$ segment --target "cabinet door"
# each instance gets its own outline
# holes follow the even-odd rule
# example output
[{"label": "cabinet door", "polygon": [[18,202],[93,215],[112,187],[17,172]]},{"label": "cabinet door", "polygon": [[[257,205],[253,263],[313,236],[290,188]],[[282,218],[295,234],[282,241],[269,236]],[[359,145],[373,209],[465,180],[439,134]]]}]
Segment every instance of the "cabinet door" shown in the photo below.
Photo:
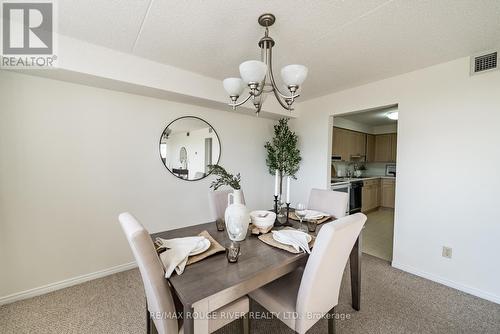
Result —
[{"label": "cabinet door", "polygon": [[364,181],[362,192],[362,211],[364,212],[369,211],[375,209],[380,206],[378,196],[379,198],[380,185],[379,178],[374,180],[368,180]]},{"label": "cabinet door", "polygon": [[349,161],[349,149],[351,140],[350,139],[350,131],[339,128],[333,127],[332,146],[332,155],[336,155],[340,156],[343,161]]},{"label": "cabinet door", "polygon": [[371,185],[370,187],[369,185],[370,199],[368,206],[368,209],[371,210],[375,209],[375,203],[376,189],[374,185]]},{"label": "cabinet door", "polygon": [[392,134],[382,134],[380,135],[376,135],[375,138],[375,161],[378,162],[387,162],[391,161],[391,150]]},{"label": "cabinet door", "polygon": [[397,150],[397,133],[393,133],[392,135],[391,133],[391,160],[389,161],[396,162]]},{"label": "cabinet door", "polygon": [[375,136],[370,134],[367,134],[366,137],[366,161],[369,162],[374,162],[375,160]]},{"label": "cabinet door", "polygon": [[379,181],[376,186],[375,193],[375,207],[377,207],[381,206],[381,185],[380,181]]},{"label": "cabinet door", "polygon": [[347,143],[346,140],[346,136],[345,131],[346,130],[335,127],[333,128],[332,145],[332,155],[336,155],[340,156],[342,160],[346,160],[345,153],[345,147]]},{"label": "cabinet door", "polygon": [[346,132],[346,138],[347,143],[346,148],[346,156],[348,157],[348,161],[354,160],[355,161],[360,161],[360,158],[364,157],[365,153],[366,138],[364,133],[349,130],[345,130]]},{"label": "cabinet door", "polygon": [[364,212],[368,211],[369,209],[369,203],[371,199],[370,198],[371,194],[368,186],[363,186],[362,191],[362,204],[361,211]]},{"label": "cabinet door", "polygon": [[365,155],[366,149],[366,134],[358,132],[353,132],[354,149],[352,153],[352,155],[363,157]]},{"label": "cabinet door", "polygon": [[390,208],[394,208],[395,204],[395,184],[394,180],[383,179],[382,182],[382,195],[381,206]]}]

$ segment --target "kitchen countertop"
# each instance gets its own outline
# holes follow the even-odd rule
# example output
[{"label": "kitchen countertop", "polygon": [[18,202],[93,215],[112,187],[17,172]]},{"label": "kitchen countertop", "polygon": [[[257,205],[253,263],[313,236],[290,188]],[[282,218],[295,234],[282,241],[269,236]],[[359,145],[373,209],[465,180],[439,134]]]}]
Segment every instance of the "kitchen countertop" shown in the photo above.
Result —
[{"label": "kitchen countertop", "polygon": [[[362,177],[342,178],[332,178],[331,180],[331,184],[334,185],[341,185],[341,184],[353,182],[358,181],[363,181],[375,179],[396,179],[396,177],[392,176],[387,176],[381,175],[383,176],[368,176]],[[336,181],[335,183],[332,181]]]}]

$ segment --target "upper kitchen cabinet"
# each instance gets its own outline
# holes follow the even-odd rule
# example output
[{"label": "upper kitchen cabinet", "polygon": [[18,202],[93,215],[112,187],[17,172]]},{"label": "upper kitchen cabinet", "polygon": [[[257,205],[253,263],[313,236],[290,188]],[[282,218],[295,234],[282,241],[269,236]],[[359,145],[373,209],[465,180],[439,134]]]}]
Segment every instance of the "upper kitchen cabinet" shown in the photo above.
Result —
[{"label": "upper kitchen cabinet", "polygon": [[366,155],[366,134],[364,133],[351,131],[352,142],[351,140],[352,145],[350,150],[351,156],[350,154],[351,161],[354,157],[354,159],[363,159]]},{"label": "upper kitchen cabinet", "polygon": [[332,155],[340,157],[340,160],[347,161],[349,160],[349,149],[350,145],[349,142],[350,138],[347,130],[340,128],[334,127],[333,131],[332,142]]},{"label": "upper kitchen cabinet", "polygon": [[332,145],[332,156],[338,156],[343,161],[353,161],[351,160],[359,161],[364,159],[366,152],[366,134],[364,133],[349,130],[336,127],[333,128]]},{"label": "upper kitchen cabinet", "polygon": [[375,136],[375,157],[373,161],[378,162],[396,162],[397,140],[397,133],[392,133],[390,134],[381,134]]},{"label": "upper kitchen cabinet", "polygon": [[397,154],[397,133],[394,133],[390,135],[392,135],[391,142],[391,160],[392,162],[396,162]]},{"label": "upper kitchen cabinet", "polygon": [[366,161],[369,162],[374,162],[375,160],[375,135],[370,134],[366,134]]}]

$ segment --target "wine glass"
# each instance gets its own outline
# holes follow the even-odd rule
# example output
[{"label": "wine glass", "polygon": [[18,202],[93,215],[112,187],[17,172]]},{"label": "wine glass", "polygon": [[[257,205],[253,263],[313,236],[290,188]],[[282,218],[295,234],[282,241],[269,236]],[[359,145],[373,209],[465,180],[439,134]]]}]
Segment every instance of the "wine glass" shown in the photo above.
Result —
[{"label": "wine glass", "polygon": [[295,215],[299,218],[300,222],[300,230],[306,232],[307,234],[307,227],[305,226],[303,226],[303,220],[307,214],[305,205],[301,203],[297,203],[295,209]]}]

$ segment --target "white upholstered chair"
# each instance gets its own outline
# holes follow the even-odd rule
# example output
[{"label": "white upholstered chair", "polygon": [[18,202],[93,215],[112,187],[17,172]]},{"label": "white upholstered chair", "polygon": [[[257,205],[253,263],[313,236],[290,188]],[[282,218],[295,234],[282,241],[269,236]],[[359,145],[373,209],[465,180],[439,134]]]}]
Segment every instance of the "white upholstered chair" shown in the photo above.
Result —
[{"label": "white upholstered chair", "polygon": [[[328,325],[328,333],[334,332],[334,308],[338,303],[340,287],[344,270],[351,251],[360,232],[366,220],[366,216],[361,213],[353,214],[325,224],[319,232],[310,256],[304,269],[297,270],[250,293],[250,297],[271,312],[276,312],[278,318],[297,333],[303,334],[315,324],[324,315],[329,314]],[[298,317],[289,316],[295,311]]]},{"label": "white upholstered chair", "polygon": [[[232,188],[225,190],[209,191],[209,202],[212,214],[213,221],[220,219],[224,219],[224,215],[228,204],[228,194],[233,192]],[[242,201],[245,205],[245,200],[242,192]]]},{"label": "white upholstered chair", "polygon": [[334,191],[330,190],[312,189],[309,198],[308,209],[315,210],[330,214],[336,218],[340,218],[345,216],[348,209],[348,194],[343,192]]},{"label": "white upholstered chair", "polygon": [[[147,321],[148,327],[147,332],[150,333],[150,319],[152,319],[156,329],[159,334],[175,334],[182,333],[182,328],[178,323],[175,317],[176,311],[174,300],[168,281],[164,276],[165,274],[162,264],[157,254],[150,236],[146,229],[129,213],[122,213],[119,217],[119,221],[128,241],[139,268],[145,289],[147,304]],[[249,302],[247,297],[245,296],[217,310],[221,314],[232,314],[240,315],[249,311]],[[209,321],[209,332],[213,332],[234,320],[226,316],[221,316]],[[243,330],[246,334],[249,328],[248,317],[243,317]],[[159,317],[153,316],[156,314],[160,315]],[[170,317],[164,315],[174,315]]]}]

